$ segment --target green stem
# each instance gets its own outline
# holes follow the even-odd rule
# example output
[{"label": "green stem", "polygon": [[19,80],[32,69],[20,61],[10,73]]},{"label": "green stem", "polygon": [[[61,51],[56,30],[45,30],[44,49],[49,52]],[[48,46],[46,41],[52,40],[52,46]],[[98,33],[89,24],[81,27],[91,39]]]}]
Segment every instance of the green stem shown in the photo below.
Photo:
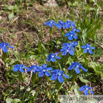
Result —
[{"label": "green stem", "polygon": [[32,86],[33,86],[37,78],[36,73],[33,73],[32,76]]},{"label": "green stem", "polygon": [[57,89],[58,87],[58,93],[60,91],[62,83],[60,83],[57,79],[56,83]]},{"label": "green stem", "polygon": [[77,77],[77,75],[75,71],[74,70],[72,81],[72,83],[74,83]]}]

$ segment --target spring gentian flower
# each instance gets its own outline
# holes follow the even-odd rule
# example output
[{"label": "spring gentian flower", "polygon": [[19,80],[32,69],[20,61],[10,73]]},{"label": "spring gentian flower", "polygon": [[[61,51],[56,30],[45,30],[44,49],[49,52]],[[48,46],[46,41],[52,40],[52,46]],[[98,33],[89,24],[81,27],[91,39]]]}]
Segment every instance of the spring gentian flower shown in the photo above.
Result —
[{"label": "spring gentian flower", "polygon": [[14,65],[13,71],[17,72],[18,70],[23,73],[24,71],[23,67],[24,68],[28,69],[28,67],[26,67],[22,64],[18,64]]},{"label": "spring gentian flower", "polygon": [[67,36],[69,40],[73,40],[73,38],[76,39],[78,39],[78,37],[76,33],[74,32],[76,31],[70,31],[70,32],[65,34],[66,38]]},{"label": "spring gentian flower", "polygon": [[61,50],[60,50],[62,53],[62,55],[66,55],[68,53],[73,56],[75,52],[75,46],[79,44],[78,43],[77,41],[74,41],[70,43],[66,43],[62,44],[63,46]]},{"label": "spring gentian flower", "polygon": [[60,59],[62,59],[56,55],[59,53],[52,53],[48,55],[47,60],[48,61],[52,60],[50,61],[55,62],[55,58]]},{"label": "spring gentian flower", "polygon": [[84,49],[84,53],[90,52],[88,53],[92,54],[94,53],[90,50],[95,49],[95,47],[90,47],[90,44],[86,44],[86,45],[80,47],[83,49]]},{"label": "spring gentian flower", "polygon": [[68,69],[69,70],[73,70],[74,67],[76,72],[78,75],[80,72],[79,68],[80,68],[84,71],[87,72],[87,71],[82,65],[77,62],[74,62],[73,64],[72,62]]},{"label": "spring gentian flower", "polygon": [[7,50],[7,45],[8,47],[13,49],[15,47],[13,47],[8,43],[3,42],[1,43],[0,44],[0,50],[2,47],[2,49],[5,53],[9,50]]},{"label": "spring gentian flower", "polygon": [[67,77],[65,78],[69,79],[69,75],[68,77],[67,75],[62,72],[64,71],[58,70],[57,69],[50,72],[52,73],[51,80],[56,80],[57,78],[59,82],[62,83],[64,82],[62,81],[64,81],[62,76]]},{"label": "spring gentian flower", "polygon": [[51,67],[47,68],[47,64],[43,64],[42,67],[41,71],[39,73],[39,77],[43,77],[44,73],[46,76],[50,76],[51,75],[48,71],[52,70],[54,68]]},{"label": "spring gentian flower", "polygon": [[40,70],[41,72],[40,66],[34,65],[30,66],[27,70],[27,72],[31,72],[31,71],[35,73],[39,72]]},{"label": "spring gentian flower", "polygon": [[57,26],[58,25],[54,22],[56,21],[50,20],[52,21],[48,21],[44,24],[46,25],[49,25],[50,29],[53,25]]},{"label": "spring gentian flower", "polygon": [[75,28],[75,22],[74,22],[67,20],[66,24],[66,28],[70,28],[71,27]]},{"label": "spring gentian flower", "polygon": [[58,29],[65,28],[66,30],[65,22],[64,22],[61,20],[58,21],[60,22],[56,25],[54,25],[58,27]]},{"label": "spring gentian flower", "polygon": [[72,31],[76,32],[80,32],[80,30],[79,29],[73,28]]},{"label": "spring gentian flower", "polygon": [[94,89],[93,88],[85,85],[83,86],[80,88],[79,87],[79,91],[84,91],[84,94],[86,95],[90,94],[87,92],[89,91],[94,95],[93,91],[90,89]]}]

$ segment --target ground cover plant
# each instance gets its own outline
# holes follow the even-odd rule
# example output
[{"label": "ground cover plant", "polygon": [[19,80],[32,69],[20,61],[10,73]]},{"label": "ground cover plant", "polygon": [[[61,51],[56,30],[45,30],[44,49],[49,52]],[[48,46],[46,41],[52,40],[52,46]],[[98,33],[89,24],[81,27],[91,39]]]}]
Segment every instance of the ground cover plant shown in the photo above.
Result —
[{"label": "ground cover plant", "polygon": [[101,12],[103,7],[103,3],[101,0],[97,1],[90,1],[84,2],[80,0],[74,1],[65,1],[67,0],[61,1],[59,0],[55,1],[57,7],[48,7],[48,1],[36,0],[32,1],[27,0],[13,1],[11,2],[7,0],[0,3],[2,4],[0,14],[1,14],[0,19],[1,27],[0,34],[1,37],[0,42],[0,54],[1,52],[0,59],[0,99],[1,103],[40,103],[41,102],[48,103],[50,102],[57,103],[61,102],[60,101],[59,95],[97,95],[95,94],[103,95],[103,63],[102,59],[103,55],[102,29],[103,25],[102,23],[103,17],[103,13]]}]

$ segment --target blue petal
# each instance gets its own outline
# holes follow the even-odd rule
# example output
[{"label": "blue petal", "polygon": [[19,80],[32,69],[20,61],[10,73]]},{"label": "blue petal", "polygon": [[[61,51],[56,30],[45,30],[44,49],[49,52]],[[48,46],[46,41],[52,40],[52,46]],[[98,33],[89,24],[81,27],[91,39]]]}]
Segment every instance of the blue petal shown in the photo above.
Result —
[{"label": "blue petal", "polygon": [[87,86],[85,85],[81,87],[80,86],[79,91],[84,91],[85,90]]},{"label": "blue petal", "polygon": [[54,70],[52,70],[51,73],[57,73],[58,70],[56,69]]},{"label": "blue petal", "polygon": [[5,53],[8,51],[6,46],[2,46],[4,47],[2,48]]},{"label": "blue petal", "polygon": [[51,77],[51,80],[56,80],[57,78],[57,74],[53,74]]},{"label": "blue petal", "polygon": [[52,70],[54,68],[50,67],[48,68],[46,69],[48,70]]},{"label": "blue petal", "polygon": [[80,47],[83,49],[87,48],[86,47],[85,45]]},{"label": "blue petal", "polygon": [[73,35],[74,39],[78,39],[78,36],[74,36]]},{"label": "blue petal", "polygon": [[65,51],[61,54],[64,55],[68,54],[67,53],[67,51]]},{"label": "blue petal", "polygon": [[80,32],[80,30],[78,29],[76,29],[76,32]]},{"label": "blue petal", "polygon": [[46,68],[47,66],[47,64],[43,64],[43,68]]},{"label": "blue petal", "polygon": [[4,43],[0,43],[0,49],[3,47]]},{"label": "blue petal", "polygon": [[69,76],[65,74],[63,74],[63,76],[69,79]]},{"label": "blue petal", "polygon": [[57,59],[62,59],[60,57],[56,56]]},{"label": "blue petal", "polygon": [[23,73],[25,71],[21,68],[18,70]]},{"label": "blue petal", "polygon": [[51,59],[52,62],[55,62],[55,58],[53,56]]},{"label": "blue petal", "polygon": [[90,47],[90,49],[95,49],[95,47]]},{"label": "blue petal", "polygon": [[62,76],[60,75],[59,77],[58,75],[58,79],[60,83],[64,83],[62,82],[64,81]]},{"label": "blue petal", "polygon": [[50,76],[51,75],[47,70],[45,73],[46,76]]},{"label": "blue petal", "polygon": [[89,49],[89,53],[92,54],[94,53]]},{"label": "blue petal", "polygon": [[71,36],[67,38],[70,40],[73,40],[73,37]]},{"label": "blue petal", "polygon": [[39,77],[43,77],[44,73],[42,70],[39,74]]},{"label": "blue petal", "polygon": [[84,93],[86,95],[88,95],[88,90],[85,90]]},{"label": "blue petal", "polygon": [[51,23],[49,23],[49,27],[52,27],[54,25]]},{"label": "blue petal", "polygon": [[86,44],[87,47],[90,47],[90,44]]},{"label": "blue petal", "polygon": [[89,91],[94,95],[94,92],[90,90]]},{"label": "blue petal", "polygon": [[67,37],[71,35],[68,33],[65,34],[66,38]]},{"label": "blue petal", "polygon": [[9,45],[11,44],[6,45],[10,48],[14,49],[15,48]]},{"label": "blue petal", "polygon": [[48,21],[44,24],[46,25],[49,25],[50,21]]},{"label": "blue petal", "polygon": [[14,65],[13,71],[17,72],[19,69],[20,68],[16,68]]},{"label": "blue petal", "polygon": [[80,72],[79,67],[76,67],[75,70],[78,75]]},{"label": "blue petal", "polygon": [[87,49],[84,49],[84,53],[87,53]]},{"label": "blue petal", "polygon": [[58,24],[54,22],[53,24],[56,26],[58,26]]},{"label": "blue petal", "polygon": [[83,71],[87,72],[87,70],[81,65],[80,67]]}]

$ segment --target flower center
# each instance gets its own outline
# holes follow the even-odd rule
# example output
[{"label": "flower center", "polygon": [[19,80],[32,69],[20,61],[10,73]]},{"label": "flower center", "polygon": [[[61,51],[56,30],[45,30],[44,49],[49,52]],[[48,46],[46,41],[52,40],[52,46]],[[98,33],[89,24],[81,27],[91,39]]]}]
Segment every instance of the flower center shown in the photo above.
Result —
[{"label": "flower center", "polygon": [[90,49],[88,48],[87,48],[88,50]]},{"label": "flower center", "polygon": [[77,67],[79,67],[78,64]]},{"label": "flower center", "polygon": [[58,73],[59,77],[61,74],[62,73]]},{"label": "flower center", "polygon": [[88,90],[88,88],[85,89]]},{"label": "flower center", "polygon": [[46,70],[43,70],[44,73]]},{"label": "flower center", "polygon": [[69,50],[66,51],[69,52]]},{"label": "flower center", "polygon": [[53,58],[54,56],[55,55],[50,56]]}]

